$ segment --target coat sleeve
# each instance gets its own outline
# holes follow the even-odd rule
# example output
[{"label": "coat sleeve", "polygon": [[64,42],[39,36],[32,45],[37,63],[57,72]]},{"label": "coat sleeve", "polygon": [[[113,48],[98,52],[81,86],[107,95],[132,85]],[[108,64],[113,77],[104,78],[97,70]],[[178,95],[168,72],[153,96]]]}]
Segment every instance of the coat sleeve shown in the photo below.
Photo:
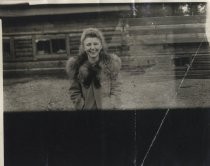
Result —
[{"label": "coat sleeve", "polygon": [[70,98],[76,110],[77,109],[82,109],[84,104],[84,100],[82,96],[82,89],[80,83],[77,79],[74,78],[75,71],[75,67],[74,66],[76,62],[76,58],[74,57],[72,57],[68,59],[66,65],[66,71],[68,75],[70,80],[71,80],[71,85],[69,89]]},{"label": "coat sleeve", "polygon": [[70,97],[72,102],[73,102],[75,109],[81,110],[82,109],[83,109],[84,104],[84,100],[82,94],[82,88],[78,80],[74,79],[73,79],[72,83],[69,89]]},{"label": "coat sleeve", "polygon": [[120,74],[116,74],[114,78],[111,78],[111,92],[110,90],[111,96],[111,104],[114,109],[120,109],[122,104],[121,99],[121,85],[122,85],[121,81]]},{"label": "coat sleeve", "polygon": [[121,99],[121,91],[122,85],[120,73],[121,65],[121,60],[117,55],[113,54],[111,57],[112,60],[111,65],[111,85],[110,90],[111,100],[111,104],[114,109],[120,109],[122,104]]}]

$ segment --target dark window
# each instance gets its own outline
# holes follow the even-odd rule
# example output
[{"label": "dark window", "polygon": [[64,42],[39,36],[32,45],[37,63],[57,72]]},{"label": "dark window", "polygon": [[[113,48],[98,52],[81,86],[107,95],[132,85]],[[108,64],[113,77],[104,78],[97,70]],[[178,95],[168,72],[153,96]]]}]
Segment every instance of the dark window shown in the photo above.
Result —
[{"label": "dark window", "polygon": [[192,57],[181,57],[183,58],[178,58],[174,59],[174,64],[177,66],[185,66],[190,64],[191,58]]},{"label": "dark window", "polygon": [[66,53],[66,47],[65,40],[63,39],[53,39],[51,40],[52,44],[52,52],[58,54]]},{"label": "dark window", "polygon": [[66,43],[65,39],[40,39],[36,40],[36,47],[37,53],[38,55],[51,54],[62,54],[66,53]]},{"label": "dark window", "polygon": [[50,40],[46,39],[47,40],[40,40],[36,41],[37,54],[50,54],[51,50],[50,52]]}]

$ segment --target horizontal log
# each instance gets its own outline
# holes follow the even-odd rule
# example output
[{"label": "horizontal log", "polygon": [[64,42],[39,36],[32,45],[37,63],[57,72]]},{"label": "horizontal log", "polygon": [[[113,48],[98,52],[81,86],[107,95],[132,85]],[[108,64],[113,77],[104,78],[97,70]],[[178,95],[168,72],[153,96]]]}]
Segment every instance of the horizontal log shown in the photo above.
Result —
[{"label": "horizontal log", "polygon": [[32,45],[32,41],[25,41],[23,42],[15,41],[14,45],[15,43],[15,46],[22,47],[24,47],[26,45],[27,46],[31,46]]},{"label": "horizontal log", "polygon": [[5,63],[4,66],[4,70],[15,69],[25,69],[40,68],[49,68],[56,67],[54,68],[59,67],[65,67],[66,61],[67,60],[58,60],[44,61],[36,60],[38,61],[27,62],[23,62],[9,63]]},{"label": "horizontal log", "polygon": [[32,48],[32,44],[28,44],[22,45],[16,44],[15,47],[15,49],[27,49]]},{"label": "horizontal log", "polygon": [[193,64],[199,65],[203,65],[202,66],[210,64],[210,58],[209,58],[205,60],[201,60],[197,58]]},{"label": "horizontal log", "polygon": [[32,52],[32,46],[30,49],[29,47],[19,48],[16,47],[15,50],[15,52],[21,53],[22,52]]},{"label": "horizontal log", "polygon": [[33,53],[31,52],[15,52],[15,56],[16,58],[21,57],[33,56]]},{"label": "horizontal log", "polygon": [[[113,31],[109,32],[103,32],[103,35],[106,37],[104,38],[109,37],[118,36],[122,36],[122,32],[118,31]],[[82,31],[79,33],[77,33],[69,34],[70,39],[73,40],[79,40],[81,36],[82,32]]]},{"label": "horizontal log", "polygon": [[209,63],[204,66],[202,65],[203,66],[199,66],[193,65],[195,66],[190,69],[194,71],[195,70],[199,71],[197,70],[202,71],[210,70],[210,63]]},{"label": "horizontal log", "polygon": [[[20,27],[20,31],[11,29],[10,32],[3,32],[3,36],[7,37],[10,36],[17,36],[22,38],[26,38],[21,36],[25,35],[24,36],[28,35],[27,36],[27,37],[31,35],[38,35],[57,34],[61,34],[59,33],[65,34],[70,36],[76,34],[81,35],[83,29],[91,27],[95,27],[90,25],[86,27],[82,26],[79,29],[78,26],[72,27],[65,26],[63,30],[59,25],[58,29],[46,28],[43,30],[32,30],[35,28],[27,27],[29,28],[28,31],[23,29],[23,27]],[[117,26],[107,26],[107,27],[103,25],[100,29],[104,32],[115,31],[116,27]],[[77,24],[78,23],[74,24],[77,25]]]},{"label": "horizontal log", "polygon": [[129,18],[126,20],[127,22],[130,26],[137,25],[160,25],[177,24],[189,24],[204,23],[206,22],[206,18],[207,17],[198,15],[196,16],[176,16],[158,17],[154,17],[136,18]]},{"label": "horizontal log", "polygon": [[17,9],[19,8],[10,7],[12,8],[7,7],[6,9],[4,8],[3,7],[0,11],[0,16],[3,17],[14,17],[33,16],[41,16],[46,15],[48,16],[53,15],[51,16],[58,15],[73,14],[90,13],[94,13],[103,12],[101,13],[108,12],[113,12],[128,11],[131,9],[130,8],[128,4],[117,5],[111,4],[113,5],[107,4],[109,5],[100,5],[100,6],[97,4],[88,5],[72,6],[71,6],[67,4],[64,7],[64,5],[59,7],[55,6],[43,6],[33,5],[27,6],[23,8]]},{"label": "horizontal log", "polygon": [[197,24],[182,24],[174,25],[176,24],[171,25],[167,25],[145,26],[131,26],[127,29],[129,34],[132,35],[138,35],[155,34],[175,34],[192,33],[204,33],[205,31],[205,24],[201,24],[199,23]]},{"label": "horizontal log", "polygon": [[207,42],[207,39],[205,33],[197,33],[193,34],[189,33],[190,34],[171,34],[153,35],[143,35],[135,36],[132,44],[138,45],[139,43],[140,45],[143,44],[147,45],[158,44],[165,44],[182,43],[194,43],[203,42]]}]

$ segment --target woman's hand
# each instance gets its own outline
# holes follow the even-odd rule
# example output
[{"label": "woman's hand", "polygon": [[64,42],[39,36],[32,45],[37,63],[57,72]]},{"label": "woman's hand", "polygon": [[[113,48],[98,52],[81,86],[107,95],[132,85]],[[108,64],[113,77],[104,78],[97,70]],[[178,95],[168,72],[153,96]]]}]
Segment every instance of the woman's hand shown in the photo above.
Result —
[{"label": "woman's hand", "polygon": [[77,102],[75,107],[76,107],[77,110],[83,110],[84,106],[85,103],[83,98],[80,98]]}]

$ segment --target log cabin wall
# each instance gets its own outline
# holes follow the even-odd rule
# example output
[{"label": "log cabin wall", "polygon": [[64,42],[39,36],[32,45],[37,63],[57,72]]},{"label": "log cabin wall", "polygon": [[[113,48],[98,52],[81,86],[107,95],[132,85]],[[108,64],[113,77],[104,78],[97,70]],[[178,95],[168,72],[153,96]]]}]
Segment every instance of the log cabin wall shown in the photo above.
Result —
[{"label": "log cabin wall", "polygon": [[189,73],[189,77],[198,78],[200,77],[205,78],[210,78],[210,69],[209,65],[210,63],[209,44],[208,44],[205,32],[205,27],[206,17],[203,15],[196,15],[194,16],[179,16],[157,17],[135,18],[128,18],[125,20],[126,24],[126,37],[127,43],[129,47],[128,55],[133,58],[126,59],[127,62],[123,64],[127,67],[134,68],[130,71],[138,73],[139,68],[144,68],[150,75],[155,77],[164,76],[174,76],[182,78],[186,70],[192,59],[196,53],[196,58],[195,58]]},{"label": "log cabin wall", "polygon": [[[120,20],[117,14],[107,14],[103,17],[102,13],[98,19],[95,15],[88,14],[86,15],[75,15],[71,16],[67,15],[57,16],[50,16],[30,18],[20,18],[9,19],[4,22],[4,26],[3,30],[4,38],[5,40],[12,39],[20,39],[25,40],[25,44],[22,40],[22,42],[26,49],[30,44],[29,40],[33,40],[37,41],[43,39],[43,41],[49,39],[55,39],[68,38],[69,44],[68,42],[66,46],[73,44],[72,47],[75,47],[75,45],[79,45],[79,40],[82,30],[89,27],[93,27],[101,29],[103,31],[107,41],[109,45],[112,38],[120,37],[121,40],[121,31],[120,33],[121,28],[119,22]],[[16,45],[21,45],[21,42],[16,41]],[[14,22],[16,19],[19,21],[15,23]],[[74,43],[75,40],[78,43]],[[32,56],[36,57],[36,54]],[[16,50],[15,53],[16,56]],[[18,61],[18,55],[17,58]],[[45,58],[44,57],[39,58]],[[48,57],[51,58],[53,57]]]},{"label": "log cabin wall", "polygon": [[[123,70],[135,75],[145,71],[148,75],[156,77],[167,76],[173,76],[182,77],[187,67],[195,54],[197,55],[190,74],[193,77],[203,77],[208,78],[210,74],[209,67],[210,60],[209,55],[209,47],[205,35],[205,14],[200,14],[196,13],[189,15],[189,13],[180,15],[179,10],[176,10],[176,5],[168,5],[165,13],[160,12],[160,6],[165,7],[159,4],[148,7],[148,4],[137,5],[137,9],[141,9],[137,15],[128,10],[119,12],[96,12],[88,13],[66,14],[38,16],[7,17],[3,18],[4,59],[4,71],[7,73],[19,71],[27,72],[31,72],[39,70],[44,73],[45,70],[49,72],[63,71],[66,59],[71,56],[76,56],[78,52],[80,35],[83,29],[89,27],[95,27],[101,29],[104,33],[110,52],[114,52],[121,57],[123,64]],[[131,5],[127,5],[128,9]]]},{"label": "log cabin wall", "polygon": [[23,73],[32,71],[37,69],[40,70],[45,70],[45,69],[54,71],[55,70],[64,70],[65,62],[69,57],[78,55],[79,46],[80,42],[80,37],[83,29],[91,27],[98,28],[104,33],[107,43],[109,51],[117,54],[121,54],[122,50],[121,45],[122,37],[120,21],[120,17],[119,13],[113,12],[109,12],[107,13],[97,13],[57,15],[49,16],[43,16],[11,18],[7,18],[3,20],[3,28],[4,50],[4,70],[9,73],[18,71],[22,70]]}]

